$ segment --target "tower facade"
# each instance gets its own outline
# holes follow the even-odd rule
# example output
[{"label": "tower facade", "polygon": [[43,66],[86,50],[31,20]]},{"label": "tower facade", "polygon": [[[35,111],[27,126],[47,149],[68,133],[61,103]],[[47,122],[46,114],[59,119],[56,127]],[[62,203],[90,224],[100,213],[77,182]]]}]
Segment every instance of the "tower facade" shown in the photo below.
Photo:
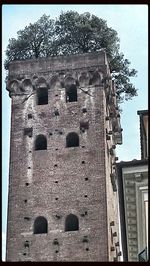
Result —
[{"label": "tower facade", "polygon": [[118,216],[117,212],[118,208],[117,187],[115,172],[115,163],[116,159],[115,150],[116,145],[121,143],[121,131],[116,101],[115,86],[110,77],[109,67],[105,53],[101,53],[64,56],[35,60],[15,61],[10,63],[7,89],[12,100],[10,165],[8,211],[6,261],[109,261],[118,260],[119,253]]}]

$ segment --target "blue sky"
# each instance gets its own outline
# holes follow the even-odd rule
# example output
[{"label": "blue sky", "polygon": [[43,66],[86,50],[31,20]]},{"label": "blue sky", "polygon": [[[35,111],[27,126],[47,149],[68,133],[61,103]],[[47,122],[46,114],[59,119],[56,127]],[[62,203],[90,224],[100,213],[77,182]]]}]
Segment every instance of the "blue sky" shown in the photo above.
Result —
[{"label": "blue sky", "polygon": [[[107,21],[107,25],[117,31],[120,39],[120,51],[124,53],[125,57],[131,61],[131,67],[136,69],[138,72],[137,77],[132,79],[133,84],[138,88],[138,96],[133,100],[123,103],[122,106],[123,112],[121,118],[121,122],[123,130],[123,144],[117,148],[117,156],[119,157],[119,161],[123,161],[135,159],[140,159],[140,151],[139,118],[137,114],[137,110],[148,109],[148,5],[100,5],[44,5],[13,5],[2,5],[2,49],[3,63],[6,49],[9,38],[16,38],[18,30],[22,29],[30,23],[36,22],[44,13],[54,19],[59,16],[61,11],[66,11],[73,10],[79,13],[89,12]],[[3,68],[2,77],[2,159],[2,177],[3,175],[2,184],[2,229],[3,245],[2,255],[4,260],[5,252],[6,220],[7,206],[8,184],[9,163],[10,123],[10,119],[11,101],[6,90],[5,79],[5,71]]]}]

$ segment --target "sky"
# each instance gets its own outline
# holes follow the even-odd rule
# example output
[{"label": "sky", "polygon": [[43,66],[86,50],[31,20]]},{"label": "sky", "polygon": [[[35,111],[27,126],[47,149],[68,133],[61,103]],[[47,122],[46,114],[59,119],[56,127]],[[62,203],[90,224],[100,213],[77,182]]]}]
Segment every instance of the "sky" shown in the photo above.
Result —
[{"label": "sky", "polygon": [[[31,23],[36,22],[43,14],[50,15],[50,17],[54,19],[58,17],[62,11],[68,11],[72,10],[80,13],[89,12],[107,21],[107,25],[117,31],[120,39],[120,52],[123,52],[126,58],[130,60],[131,64],[131,68],[135,68],[138,72],[137,76],[131,79],[132,82],[138,90],[138,96],[133,99],[122,104],[121,125],[123,129],[123,144],[117,147],[116,151],[120,161],[127,161],[135,159],[140,159],[140,135],[139,118],[137,114],[137,110],[144,110],[148,109],[148,5],[122,5],[124,4],[116,5],[104,5],[100,4],[80,5],[76,4],[72,5],[63,4],[65,5],[24,5],[20,4],[16,5],[12,4],[13,5],[2,5],[2,65],[5,58],[5,52],[10,38],[16,38],[18,30],[23,29]],[[11,101],[6,90],[5,78],[6,74],[4,68],[2,71],[2,259],[5,260],[6,232],[7,207],[8,187],[9,163],[10,133],[10,123]]]}]

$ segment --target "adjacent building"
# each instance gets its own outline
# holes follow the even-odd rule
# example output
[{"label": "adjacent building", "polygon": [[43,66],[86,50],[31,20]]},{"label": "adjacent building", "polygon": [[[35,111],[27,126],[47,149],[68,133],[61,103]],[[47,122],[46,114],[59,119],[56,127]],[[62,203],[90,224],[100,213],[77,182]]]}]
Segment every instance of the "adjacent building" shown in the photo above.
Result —
[{"label": "adjacent building", "polygon": [[35,60],[15,61],[10,63],[7,89],[12,100],[11,125],[10,164],[8,210],[7,239],[7,261],[118,261],[120,254],[118,224],[118,210],[117,206],[118,200],[115,163],[117,159],[115,151],[116,145],[122,143],[122,138],[120,122],[120,117],[116,100],[115,85],[111,79],[108,62],[104,52],[99,53],[54,57]]},{"label": "adjacent building", "polygon": [[137,111],[137,113],[139,115],[140,123],[140,132],[141,148],[141,159],[146,158],[148,158],[148,110],[141,110]]},{"label": "adjacent building", "polygon": [[148,157],[148,111],[142,110],[137,112],[140,118],[140,128],[141,150],[141,160],[134,160],[126,162],[121,162],[117,164],[118,176],[119,201],[120,211],[121,234],[122,238],[122,243],[123,255],[124,261],[148,261]]}]

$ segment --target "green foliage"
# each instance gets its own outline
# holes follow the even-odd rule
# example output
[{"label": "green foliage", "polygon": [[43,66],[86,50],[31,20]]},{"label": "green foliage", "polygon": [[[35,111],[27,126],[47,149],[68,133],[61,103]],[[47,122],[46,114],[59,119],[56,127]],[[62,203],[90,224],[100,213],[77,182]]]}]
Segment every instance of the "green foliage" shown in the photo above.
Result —
[{"label": "green foliage", "polygon": [[118,99],[120,102],[126,100],[131,99],[132,97],[137,95],[137,90],[130,81],[130,78],[135,76],[137,72],[135,69],[129,69],[130,63],[128,59],[124,59],[124,55],[119,52],[119,39],[116,31],[108,27],[106,21],[88,13],[81,14],[71,11],[65,13],[61,13],[59,17],[55,21],[49,18],[50,16],[43,15],[37,22],[28,26],[23,30],[18,31],[18,35],[17,39],[10,39],[6,52],[5,68],[7,69],[10,61],[51,56],[87,53],[92,52],[97,52],[102,50],[106,51],[107,57],[109,62],[112,78],[115,78],[116,82]]},{"label": "green foliage", "polygon": [[116,50],[119,46],[119,40],[117,36],[117,32],[112,29],[107,27],[106,21],[103,20],[89,13],[85,13],[80,15],[76,12],[70,11],[71,12],[62,13],[59,18],[56,22],[56,30],[57,38],[59,53],[71,54],[74,53],[84,53],[93,52],[101,50],[107,50],[107,56],[111,57]]},{"label": "green foliage", "polygon": [[35,58],[50,56],[52,52],[52,45],[54,38],[54,21],[50,19],[50,16],[43,15],[36,23],[32,24],[30,22],[29,26],[26,26],[24,30],[21,30],[17,32],[18,37],[15,39],[13,38],[9,40],[9,43],[7,47],[6,54],[5,67],[7,70],[10,61],[17,60],[21,60]]}]

